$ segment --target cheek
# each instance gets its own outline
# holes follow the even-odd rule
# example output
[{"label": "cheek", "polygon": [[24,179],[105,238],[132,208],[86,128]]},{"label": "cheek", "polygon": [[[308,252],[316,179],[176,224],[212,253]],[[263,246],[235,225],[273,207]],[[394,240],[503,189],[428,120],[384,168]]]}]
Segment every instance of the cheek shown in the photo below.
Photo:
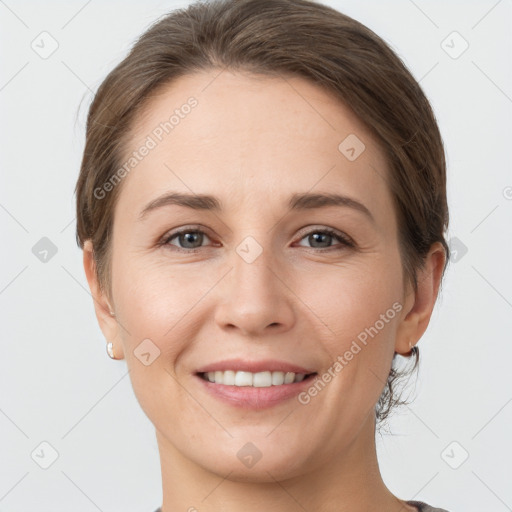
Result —
[{"label": "cheek", "polygon": [[129,371],[133,389],[141,407],[152,421],[156,422],[169,420],[179,414],[179,404],[188,403],[189,398],[178,382],[184,376],[175,374],[175,364],[180,361],[184,352],[190,351],[201,327],[197,314],[201,309],[200,304],[201,299],[213,285],[215,281],[212,276],[203,278],[198,276],[198,272],[184,272],[177,268],[139,261],[135,258],[117,259],[117,275],[113,274],[113,288],[118,316],[124,327],[121,331],[124,354]]},{"label": "cheek", "polygon": [[[373,326],[391,308],[385,319],[386,331],[391,322],[387,321],[395,319],[397,306],[393,310],[393,304],[401,301],[401,270],[397,262],[377,258],[370,262],[355,262],[350,264],[318,270],[316,274],[304,272],[300,280],[300,290],[298,294],[316,314],[325,326],[325,331],[331,335],[334,343],[338,340],[346,340],[356,337],[367,328]],[[379,321],[378,326],[382,327]]]},{"label": "cheek", "polygon": [[162,261],[155,262],[148,258],[118,258],[117,263],[118,272],[112,276],[117,309],[125,321],[127,330],[131,334],[128,338],[144,336],[161,341],[167,338],[176,338],[175,331],[181,329],[181,325],[188,316],[193,316],[193,310],[199,303],[201,299],[215,284],[217,277],[192,264],[185,269],[177,265],[170,265]]},{"label": "cheek", "polygon": [[201,296],[201,290],[190,286],[184,286],[183,277],[176,270],[159,268],[151,264],[144,264],[143,259],[118,254],[113,260],[112,286],[116,307],[116,314],[121,325],[120,336],[134,391],[142,407],[146,412],[156,398],[165,400],[167,392],[171,387],[174,362],[194,334],[194,325],[190,323],[191,316],[187,314]]},{"label": "cheek", "polygon": [[378,398],[387,379],[394,352],[396,335],[400,312],[403,308],[401,292],[402,288],[400,263],[398,259],[393,262],[389,260],[367,266],[344,267],[323,277],[319,275],[315,280],[303,280],[304,285],[302,296],[307,297],[307,304],[317,315],[321,322],[316,320],[323,334],[323,347],[329,355],[330,365],[324,371],[325,378],[336,391],[330,396],[333,400],[333,407],[340,407],[339,397],[347,397],[342,402],[369,406]]}]

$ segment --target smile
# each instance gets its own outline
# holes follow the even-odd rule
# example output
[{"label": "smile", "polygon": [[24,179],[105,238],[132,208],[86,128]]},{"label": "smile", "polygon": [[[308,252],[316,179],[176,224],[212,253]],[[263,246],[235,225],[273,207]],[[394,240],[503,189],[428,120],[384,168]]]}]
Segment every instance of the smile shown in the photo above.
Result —
[{"label": "smile", "polygon": [[278,386],[300,382],[315,374],[310,374],[276,371],[263,371],[255,373],[244,371],[225,370],[227,371],[217,371],[203,372],[199,374],[203,379],[215,384],[218,384],[241,387],[263,387]]}]

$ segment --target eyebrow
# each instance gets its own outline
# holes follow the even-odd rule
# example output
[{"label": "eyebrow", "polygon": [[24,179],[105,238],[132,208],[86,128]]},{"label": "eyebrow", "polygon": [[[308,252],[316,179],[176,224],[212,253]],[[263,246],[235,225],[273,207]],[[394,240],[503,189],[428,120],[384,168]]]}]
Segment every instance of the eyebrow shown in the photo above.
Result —
[{"label": "eyebrow", "polygon": [[[338,194],[330,193],[295,193],[290,198],[288,202],[288,207],[290,211],[297,211],[314,209],[333,206],[340,207],[346,207],[354,209],[362,213],[375,223],[375,220],[369,209],[364,204],[350,197]],[[176,205],[196,210],[203,210],[217,212],[221,212],[223,209],[221,201],[216,197],[212,195],[171,192],[163,195],[148,203],[140,213],[139,218],[141,220],[150,212],[157,209],[171,205]]]}]

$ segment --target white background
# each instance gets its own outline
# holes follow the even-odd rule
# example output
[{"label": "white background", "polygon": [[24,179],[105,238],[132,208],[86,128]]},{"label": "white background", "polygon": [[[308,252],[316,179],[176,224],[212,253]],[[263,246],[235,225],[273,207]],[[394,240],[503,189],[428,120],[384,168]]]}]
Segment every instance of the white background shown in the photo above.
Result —
[{"label": "white background", "polygon": [[[0,1],[0,73],[1,143],[0,220],[3,247],[0,276],[1,346],[0,369],[0,512],[59,511],[91,512],[98,511],[153,512],[161,502],[160,468],[153,428],[135,400],[124,361],[114,362],[107,357],[82,268],[82,254],[75,244],[74,188],[84,144],[85,117],[92,95],[108,72],[123,58],[133,42],[156,18],[189,2],[42,1]],[[399,498],[422,500],[454,512],[504,512],[512,509],[511,429],[512,411],[512,274],[512,187],[510,122],[512,110],[511,1],[330,1],[326,3],[366,24],[390,44],[421,83],[434,108],[446,146],[449,176],[450,240],[455,237],[467,247],[467,253],[451,263],[434,317],[420,344],[421,368],[414,395],[417,399],[390,423],[391,434],[378,437],[379,458],[385,483]],[[441,42],[455,30],[469,43],[469,48],[455,60],[446,53]],[[45,440],[60,454],[48,469],[42,469],[30,455]],[[58,50],[44,60],[30,46],[44,30],[58,42]],[[32,247],[43,237],[48,237],[59,251],[44,264],[33,254]],[[466,450],[470,457],[457,469],[450,468],[461,460]],[[447,39],[456,50],[463,40]]]}]

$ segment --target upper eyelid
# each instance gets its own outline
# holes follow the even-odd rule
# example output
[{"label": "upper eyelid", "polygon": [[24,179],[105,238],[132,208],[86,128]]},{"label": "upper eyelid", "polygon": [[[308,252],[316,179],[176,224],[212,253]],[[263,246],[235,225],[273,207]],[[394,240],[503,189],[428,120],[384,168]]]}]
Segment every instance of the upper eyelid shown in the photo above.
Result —
[{"label": "upper eyelid", "polygon": [[318,226],[312,225],[314,226],[308,226],[304,228],[300,231],[302,237],[315,232],[320,232],[324,231],[329,232],[333,232],[333,233],[343,237],[349,238],[349,235],[345,234],[343,231],[333,228],[325,226]]}]

